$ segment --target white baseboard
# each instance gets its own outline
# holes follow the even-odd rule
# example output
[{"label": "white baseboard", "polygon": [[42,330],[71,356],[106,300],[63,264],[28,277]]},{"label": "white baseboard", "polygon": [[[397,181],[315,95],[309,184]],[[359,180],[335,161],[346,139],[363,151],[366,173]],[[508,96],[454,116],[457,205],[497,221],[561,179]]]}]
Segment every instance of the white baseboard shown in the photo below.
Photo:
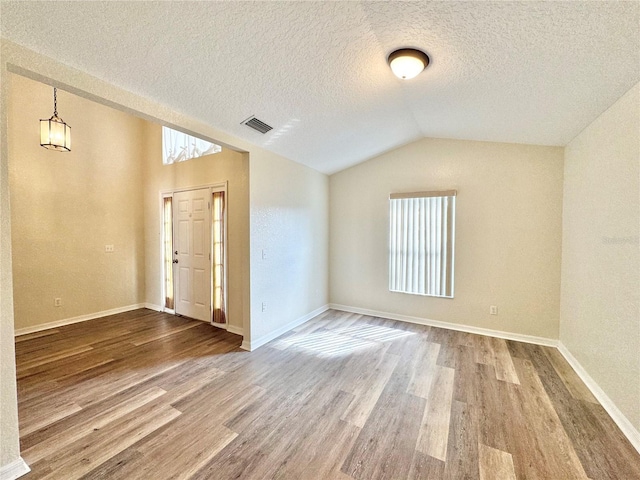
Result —
[{"label": "white baseboard", "polygon": [[0,480],[14,480],[30,472],[30,468],[20,456],[18,459],[4,466],[0,467]]},{"label": "white baseboard", "polygon": [[348,306],[336,304],[329,304],[329,308],[331,309],[377,317],[442,328],[476,334],[540,345],[547,346],[557,347],[558,340],[547,338],[514,333],[446,322],[417,317],[403,315]]},{"label": "white baseboard", "polygon": [[144,304],[135,304],[127,306],[79,316],[46,323],[29,327],[27,327],[15,330],[14,336],[19,336],[59,327],[91,320],[98,318],[130,311],[142,308],[151,308]]},{"label": "white baseboard", "polygon": [[172,314],[174,313],[174,311],[161,307],[161,306],[150,303],[144,303],[143,306],[145,308],[159,312],[164,312]]},{"label": "white baseboard", "polygon": [[559,342],[558,349],[567,361],[607,412],[625,435],[636,450],[640,453],[640,433],[626,417],[583,367],[562,342]]},{"label": "white baseboard", "polygon": [[325,305],[317,309],[282,326],[274,331],[255,340],[248,341],[244,340],[241,346],[242,349],[252,351],[302,324],[308,321],[318,315],[325,312],[330,308],[329,305]]},{"label": "white baseboard", "polygon": [[244,336],[244,329],[241,327],[234,326],[229,324],[227,324],[226,330],[231,333],[245,337]]}]

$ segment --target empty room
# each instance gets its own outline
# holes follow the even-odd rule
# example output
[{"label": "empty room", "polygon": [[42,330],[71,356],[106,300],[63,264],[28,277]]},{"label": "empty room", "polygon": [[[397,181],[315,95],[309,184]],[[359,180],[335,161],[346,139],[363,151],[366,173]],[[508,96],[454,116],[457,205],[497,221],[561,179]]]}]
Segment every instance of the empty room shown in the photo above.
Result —
[{"label": "empty room", "polygon": [[187,479],[417,480],[640,479],[640,2],[636,1],[307,1],[0,1],[0,479]]}]

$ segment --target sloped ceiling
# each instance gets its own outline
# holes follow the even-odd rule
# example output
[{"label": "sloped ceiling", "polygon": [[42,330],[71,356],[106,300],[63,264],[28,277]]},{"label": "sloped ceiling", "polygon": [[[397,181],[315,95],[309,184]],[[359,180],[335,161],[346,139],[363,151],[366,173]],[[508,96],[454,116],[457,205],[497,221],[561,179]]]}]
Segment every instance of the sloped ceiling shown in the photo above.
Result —
[{"label": "sloped ceiling", "polygon": [[[640,80],[640,2],[394,2],[0,2],[0,34],[7,39],[196,118],[222,130],[325,173],[333,173],[422,136],[563,146]],[[433,63],[414,80],[402,81],[393,76],[385,60],[391,51],[408,45],[427,51]],[[275,127],[264,136],[239,123],[252,114]]]}]

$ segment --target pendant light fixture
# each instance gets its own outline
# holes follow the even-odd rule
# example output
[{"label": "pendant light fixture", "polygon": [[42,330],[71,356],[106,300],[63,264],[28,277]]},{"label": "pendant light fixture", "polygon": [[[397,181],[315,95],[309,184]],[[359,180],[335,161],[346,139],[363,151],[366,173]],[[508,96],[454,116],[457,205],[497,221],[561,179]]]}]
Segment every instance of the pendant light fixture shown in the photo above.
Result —
[{"label": "pendant light fixture", "polygon": [[63,152],[70,152],[70,131],[71,127],[66,124],[58,115],[57,108],[57,88],[54,88],[54,109],[53,116],[48,119],[40,119],[40,128],[41,138],[40,145],[45,148],[52,150]]},{"label": "pendant light fixture", "polygon": [[429,64],[430,60],[427,54],[417,49],[405,48],[404,49],[394,50],[388,57],[388,63],[391,69],[396,76],[401,79],[407,80],[415,77],[423,71]]}]

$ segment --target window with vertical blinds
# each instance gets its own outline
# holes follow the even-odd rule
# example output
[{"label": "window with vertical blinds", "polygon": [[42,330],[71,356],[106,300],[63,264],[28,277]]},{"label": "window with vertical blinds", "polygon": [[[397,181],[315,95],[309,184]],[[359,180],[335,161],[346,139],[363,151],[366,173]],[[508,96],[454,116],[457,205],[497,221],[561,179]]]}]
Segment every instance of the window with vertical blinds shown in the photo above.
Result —
[{"label": "window with vertical blinds", "polygon": [[445,297],[453,297],[453,280],[455,208],[456,191],[424,192],[390,194],[389,275],[389,290],[394,292]]}]

